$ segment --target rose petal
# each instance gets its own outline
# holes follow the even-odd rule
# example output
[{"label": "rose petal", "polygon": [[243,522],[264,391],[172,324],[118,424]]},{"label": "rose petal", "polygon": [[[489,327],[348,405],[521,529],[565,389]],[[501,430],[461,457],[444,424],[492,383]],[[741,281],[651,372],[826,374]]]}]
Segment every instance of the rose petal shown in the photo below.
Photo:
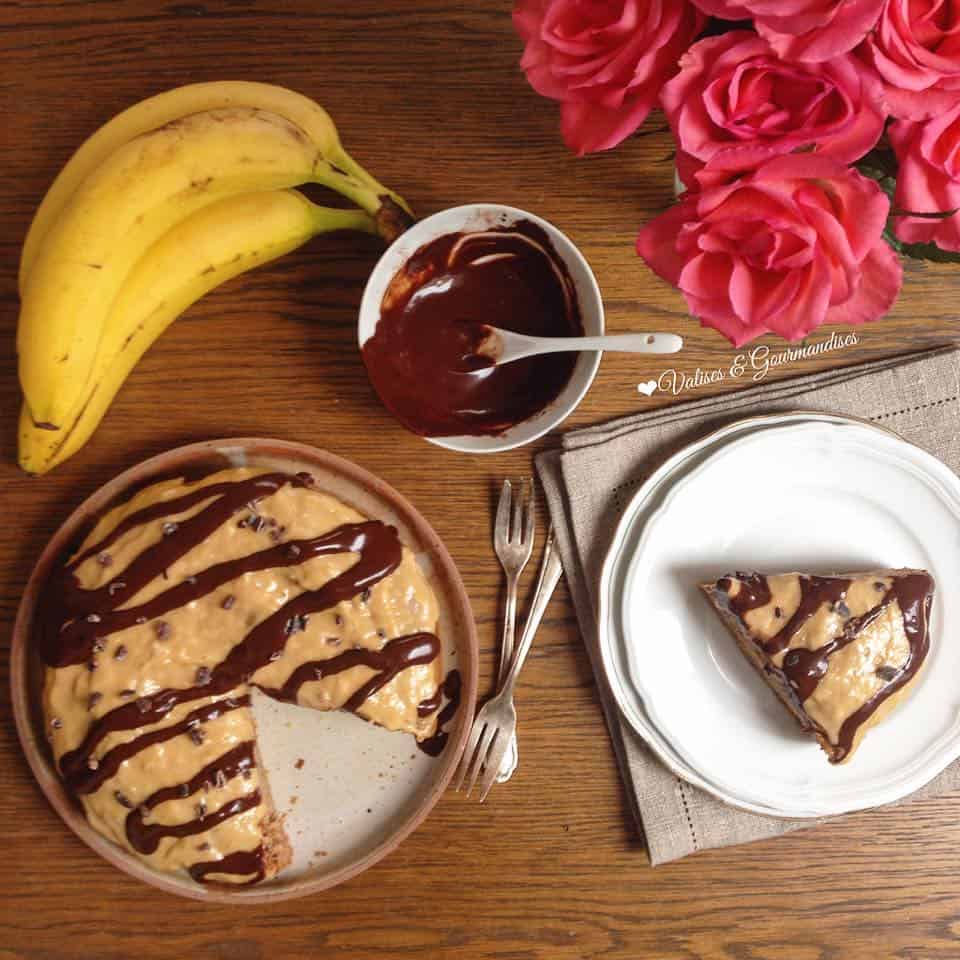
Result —
[{"label": "rose petal", "polygon": [[846,302],[831,306],[827,313],[826,322],[858,325],[878,319],[889,311],[897,297],[902,285],[902,266],[898,257],[885,242],[881,242],[872,249],[861,265],[860,281],[854,293]]},{"label": "rose petal", "polygon": [[677,71],[677,61],[702,27],[705,17],[686,0],[623,0],[619,2],[585,3],[578,0],[516,0],[512,19],[526,46],[520,63],[531,85],[541,95],[561,102],[561,132],[568,145],[579,154],[609,149],[633,133],[650,112],[665,81]]}]

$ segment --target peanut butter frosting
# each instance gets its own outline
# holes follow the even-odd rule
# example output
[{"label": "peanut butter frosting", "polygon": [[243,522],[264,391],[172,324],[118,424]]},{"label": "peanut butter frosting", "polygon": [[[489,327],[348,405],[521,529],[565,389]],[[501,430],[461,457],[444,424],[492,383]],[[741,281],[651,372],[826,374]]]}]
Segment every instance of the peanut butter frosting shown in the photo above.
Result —
[{"label": "peanut butter frosting", "polygon": [[867,729],[885,716],[905,694],[917,676],[929,650],[929,620],[934,580],[925,570],[884,570],[858,574],[820,577],[794,573],[768,576],[756,573],[727,576],[703,587],[747,654],[803,725],[815,733],[834,763],[851,757]]},{"label": "peanut butter frosting", "polygon": [[254,883],[278,872],[290,857],[258,755],[250,693],[253,686],[270,696],[320,710],[346,709],[387,729],[413,734],[423,749],[435,756],[446,742],[441,724],[451,716],[456,677],[442,678],[437,600],[427,579],[394,528],[370,519],[315,487],[312,476],[230,468],[194,482],[176,479],[156,483],[102,516],[75,553],[58,568],[45,588],[37,643],[47,665],[43,701],[48,736],[61,775],[95,829],[159,871],[188,871],[197,882]]}]

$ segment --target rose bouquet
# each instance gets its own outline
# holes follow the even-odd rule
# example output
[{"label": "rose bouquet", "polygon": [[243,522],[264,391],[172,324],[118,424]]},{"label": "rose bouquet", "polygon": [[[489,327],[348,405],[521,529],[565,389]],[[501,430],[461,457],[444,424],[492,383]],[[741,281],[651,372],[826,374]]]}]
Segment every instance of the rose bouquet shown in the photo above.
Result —
[{"label": "rose bouquet", "polygon": [[636,131],[656,106],[663,110],[675,143],[677,174],[685,190],[667,210],[640,230],[636,250],[654,271],[681,291],[692,314],[739,346],[768,331],[796,341],[824,323],[860,324],[879,318],[891,308],[903,281],[899,255],[960,262],[960,6],[939,0],[593,0],[516,0],[514,23],[525,43],[521,65],[535,91],[561,103],[561,132],[567,145],[579,155],[615,147]]}]

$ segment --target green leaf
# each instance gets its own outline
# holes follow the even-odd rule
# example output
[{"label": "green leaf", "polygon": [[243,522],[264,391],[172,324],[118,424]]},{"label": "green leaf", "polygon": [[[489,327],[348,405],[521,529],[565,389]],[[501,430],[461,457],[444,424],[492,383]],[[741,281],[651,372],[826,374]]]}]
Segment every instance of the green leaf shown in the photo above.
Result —
[{"label": "green leaf", "polygon": [[898,169],[898,165],[895,153],[891,148],[879,145],[870,151],[854,165],[861,173],[874,179],[879,180],[885,177],[895,178]]},{"label": "green leaf", "polygon": [[898,209],[891,209],[889,216],[894,217],[911,217],[920,219],[939,220],[948,219],[956,214],[960,208],[955,208],[949,211],[937,212],[923,212],[909,211]]},{"label": "green leaf", "polygon": [[891,228],[888,225],[883,231],[882,235],[884,240],[897,252],[902,254],[903,252],[904,244],[896,237]]},{"label": "green leaf", "polygon": [[942,249],[934,243],[922,243],[908,244],[900,242],[899,251],[904,255],[915,259],[943,263],[960,263],[960,252],[947,251]]}]

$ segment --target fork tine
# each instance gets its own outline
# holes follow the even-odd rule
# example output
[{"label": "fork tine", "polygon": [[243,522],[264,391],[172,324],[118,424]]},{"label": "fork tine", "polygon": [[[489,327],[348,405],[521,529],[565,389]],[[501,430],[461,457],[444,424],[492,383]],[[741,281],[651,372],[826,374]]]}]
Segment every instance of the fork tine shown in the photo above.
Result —
[{"label": "fork tine", "polygon": [[466,746],[461,757],[456,783],[454,788],[455,792],[459,792],[473,763],[478,742],[486,726],[484,719],[479,714],[473,722]]},{"label": "fork tine", "polygon": [[522,539],[523,531],[524,488],[522,484],[518,490],[518,494],[513,503],[513,517],[512,528],[510,534],[510,539],[511,543],[518,543]]},{"label": "fork tine", "polygon": [[486,757],[492,744],[496,738],[499,728],[494,724],[491,723],[486,725],[484,732],[475,755],[472,767],[472,771],[465,795],[469,798],[477,781],[479,774],[485,763]]},{"label": "fork tine", "polygon": [[526,486],[527,488],[527,508],[526,519],[523,536],[523,543],[526,545],[532,545],[534,533],[535,517],[535,504],[533,483],[533,479],[528,479]]},{"label": "fork tine", "polygon": [[503,481],[497,511],[495,525],[495,539],[501,539],[505,542],[509,541],[510,537],[510,513],[512,494],[512,485],[508,479]]},{"label": "fork tine", "polygon": [[511,739],[506,729],[500,727],[498,736],[492,744],[485,759],[483,775],[479,783],[480,794],[479,803],[484,802],[499,773]]}]

